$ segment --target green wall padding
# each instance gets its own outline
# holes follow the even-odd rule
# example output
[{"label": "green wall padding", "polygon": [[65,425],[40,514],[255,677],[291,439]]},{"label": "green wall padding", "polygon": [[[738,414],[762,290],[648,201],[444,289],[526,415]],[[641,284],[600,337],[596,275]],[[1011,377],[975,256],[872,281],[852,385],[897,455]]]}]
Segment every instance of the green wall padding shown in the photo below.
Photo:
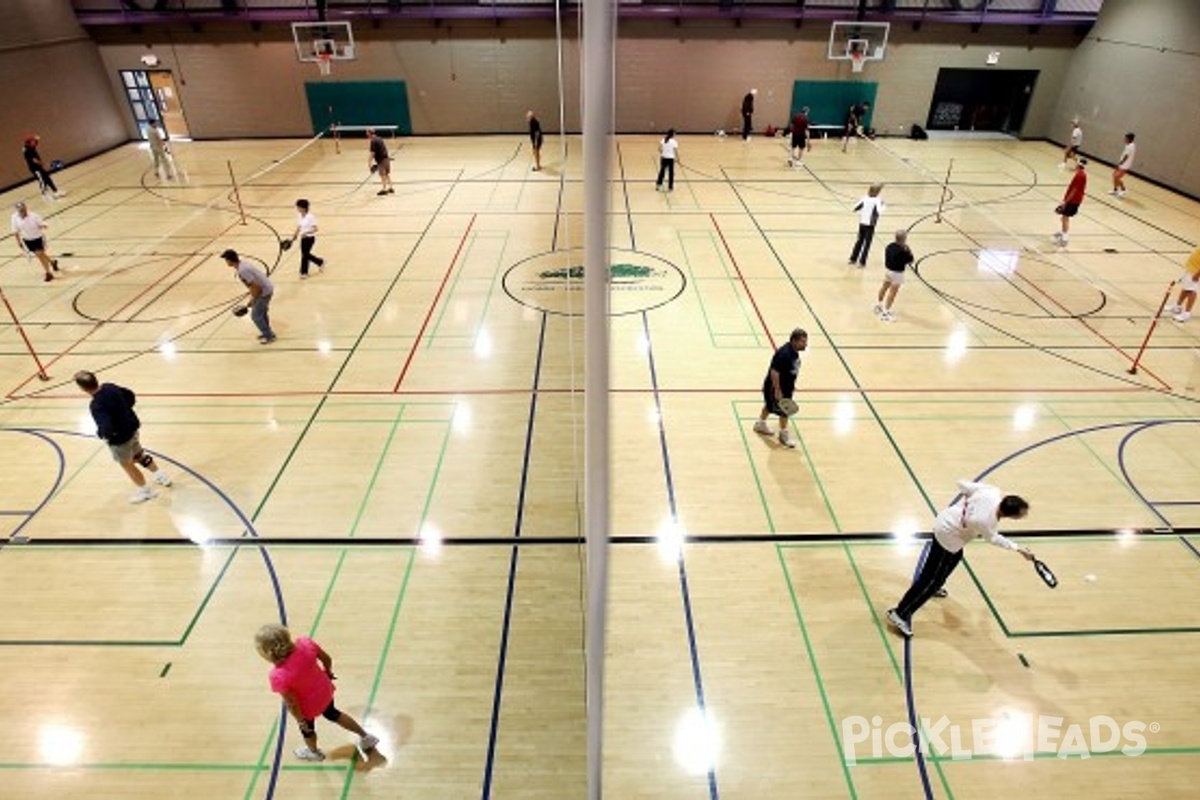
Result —
[{"label": "green wall padding", "polygon": [[355,125],[399,125],[398,134],[411,135],[412,129],[406,85],[405,81],[323,81],[304,83],[314,134],[326,129],[334,122],[344,126]]},{"label": "green wall padding", "polygon": [[843,125],[847,111],[852,104],[866,101],[872,105],[863,122],[864,127],[869,127],[874,112],[877,88],[877,82],[853,81],[837,81],[795,80],[789,120],[805,105],[810,108],[809,119],[811,125]]}]

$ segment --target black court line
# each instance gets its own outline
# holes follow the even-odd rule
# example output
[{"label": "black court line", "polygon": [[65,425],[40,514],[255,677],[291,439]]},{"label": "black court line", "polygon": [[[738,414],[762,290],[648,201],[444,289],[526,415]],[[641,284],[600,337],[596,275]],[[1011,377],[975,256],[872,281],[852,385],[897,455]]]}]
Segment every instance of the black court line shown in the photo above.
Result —
[{"label": "black court line", "polygon": [[[200,542],[177,538],[111,537],[40,537],[6,545],[10,547],[79,548],[104,547],[154,548],[193,547],[234,548],[279,547],[346,548],[354,549],[422,546],[425,542],[419,537],[350,538],[346,537],[261,537],[252,541],[236,537],[211,538]],[[826,531],[810,533],[738,533],[685,535],[681,541],[687,545],[728,545],[881,542],[898,541],[897,535],[889,531],[838,532]],[[1134,536],[1139,537],[1172,537],[1200,535],[1200,526],[1164,528],[1118,528],[1044,529],[1013,532],[1012,539],[1075,539]],[[504,547],[519,544],[524,547],[541,546],[577,546],[586,540],[581,536],[560,536],[528,537],[497,535],[474,537],[446,537],[439,542],[444,547]],[[608,542],[614,546],[635,546],[658,545],[661,539],[655,534],[612,535]],[[928,540],[932,534],[923,530],[904,539],[917,541]],[[1180,505],[1199,505],[1200,501],[1189,502],[1179,501]]]}]

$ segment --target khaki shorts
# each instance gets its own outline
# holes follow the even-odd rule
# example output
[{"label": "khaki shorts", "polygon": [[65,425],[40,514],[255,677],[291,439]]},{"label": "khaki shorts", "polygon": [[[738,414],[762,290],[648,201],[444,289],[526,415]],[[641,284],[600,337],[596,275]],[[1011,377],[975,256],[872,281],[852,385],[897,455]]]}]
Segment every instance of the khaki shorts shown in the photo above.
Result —
[{"label": "khaki shorts", "polygon": [[109,448],[114,461],[121,463],[133,461],[135,457],[139,455],[144,451],[140,443],[138,433],[135,432],[133,436],[126,442],[116,445],[109,444]]},{"label": "khaki shorts", "polygon": [[376,162],[378,174],[382,176],[390,176],[390,157]]},{"label": "khaki shorts", "polygon": [[898,286],[903,285],[905,278],[905,273],[902,271],[894,271],[885,268],[885,282],[891,285]]}]

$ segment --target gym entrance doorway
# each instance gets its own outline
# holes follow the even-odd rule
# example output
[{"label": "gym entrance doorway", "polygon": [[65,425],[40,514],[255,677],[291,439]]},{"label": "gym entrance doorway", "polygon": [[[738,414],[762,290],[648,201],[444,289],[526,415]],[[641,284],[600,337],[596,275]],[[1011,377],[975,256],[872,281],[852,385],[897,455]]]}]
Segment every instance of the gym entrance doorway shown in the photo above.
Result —
[{"label": "gym entrance doorway", "polygon": [[190,139],[190,134],[171,70],[120,70],[120,78],[142,139],[146,139],[148,126],[152,124],[158,124],[165,129],[170,139]]},{"label": "gym entrance doorway", "polygon": [[930,130],[995,131],[1016,135],[1020,133],[1039,73],[1035,70],[964,69],[942,68],[939,72],[926,126]]}]

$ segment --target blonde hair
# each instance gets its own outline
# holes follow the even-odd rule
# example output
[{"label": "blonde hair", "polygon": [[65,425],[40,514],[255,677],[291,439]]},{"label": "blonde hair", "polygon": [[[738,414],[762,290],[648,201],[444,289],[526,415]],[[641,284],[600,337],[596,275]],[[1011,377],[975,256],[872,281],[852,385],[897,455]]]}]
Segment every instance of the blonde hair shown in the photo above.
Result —
[{"label": "blonde hair", "polygon": [[290,633],[286,627],[276,624],[266,624],[259,628],[255,635],[255,641],[256,649],[263,658],[276,664],[283,662],[295,649]]},{"label": "blonde hair", "polygon": [[875,197],[879,195],[883,187],[883,184],[874,184],[869,187],[868,193],[870,197]]}]

